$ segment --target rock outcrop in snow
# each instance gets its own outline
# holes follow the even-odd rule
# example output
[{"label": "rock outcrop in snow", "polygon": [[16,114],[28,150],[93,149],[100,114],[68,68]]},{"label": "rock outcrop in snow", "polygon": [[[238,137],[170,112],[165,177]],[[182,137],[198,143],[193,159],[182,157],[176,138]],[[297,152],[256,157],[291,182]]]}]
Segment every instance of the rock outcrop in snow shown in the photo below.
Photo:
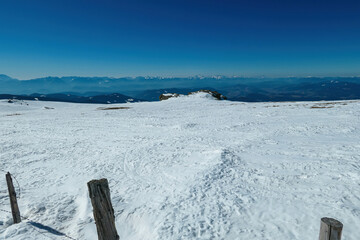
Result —
[{"label": "rock outcrop in snow", "polygon": [[159,98],[160,100],[161,101],[176,97],[185,96],[196,95],[202,97],[210,97],[219,100],[226,100],[227,98],[223,95],[217,92],[218,91],[206,90],[198,90],[200,91],[190,92],[189,91],[188,95],[179,94],[175,93],[169,93],[161,94]]},{"label": "rock outcrop in snow", "polygon": [[159,98],[160,101],[167,100],[167,99],[181,96],[185,96],[184,95],[175,93],[164,93],[166,94],[161,94]]},{"label": "rock outcrop in snow", "polygon": [[191,92],[187,95],[191,95],[201,93],[206,93],[210,95],[216,99],[219,100],[226,100],[227,98],[223,95],[216,91],[206,90],[198,90],[200,91]]}]

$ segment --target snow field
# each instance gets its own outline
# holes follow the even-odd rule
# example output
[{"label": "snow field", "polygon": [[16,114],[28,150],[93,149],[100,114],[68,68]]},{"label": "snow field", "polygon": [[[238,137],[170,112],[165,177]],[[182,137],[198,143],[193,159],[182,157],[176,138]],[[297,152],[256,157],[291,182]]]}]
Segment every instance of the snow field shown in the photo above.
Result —
[{"label": "snow field", "polygon": [[[28,101],[30,105],[0,101],[0,169],[11,172],[21,184],[20,210],[22,215],[78,239],[97,239],[86,183],[92,179],[105,178],[109,179],[112,201],[115,212],[117,229],[121,239],[273,239],[317,239],[320,226],[320,218],[325,216],[337,218],[344,223],[343,238],[347,240],[359,240],[360,236],[357,227],[360,223],[360,101],[322,102],[248,103],[212,100],[205,95],[199,94],[159,102],[119,104],[110,106],[130,107],[130,109],[98,110],[109,105],[78,104]],[[42,229],[36,230],[25,221],[16,225],[12,224],[11,214],[0,212],[0,239],[65,239]],[[0,209],[10,210],[5,180],[0,182]]]}]

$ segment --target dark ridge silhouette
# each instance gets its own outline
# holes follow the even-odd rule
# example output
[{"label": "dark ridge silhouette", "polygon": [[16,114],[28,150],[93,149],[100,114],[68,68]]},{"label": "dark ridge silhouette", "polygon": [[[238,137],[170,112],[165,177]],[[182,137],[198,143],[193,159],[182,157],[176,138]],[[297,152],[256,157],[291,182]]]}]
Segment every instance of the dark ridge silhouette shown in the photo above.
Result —
[{"label": "dark ridge silhouette", "polygon": [[28,100],[51,101],[62,102],[85,103],[91,103],[108,104],[117,103],[138,102],[142,100],[137,99],[117,93],[105,95],[92,96],[88,97],[74,95],[66,94],[47,94],[49,95],[35,93],[30,95],[16,95],[4,94],[0,94],[0,99],[7,99]]}]

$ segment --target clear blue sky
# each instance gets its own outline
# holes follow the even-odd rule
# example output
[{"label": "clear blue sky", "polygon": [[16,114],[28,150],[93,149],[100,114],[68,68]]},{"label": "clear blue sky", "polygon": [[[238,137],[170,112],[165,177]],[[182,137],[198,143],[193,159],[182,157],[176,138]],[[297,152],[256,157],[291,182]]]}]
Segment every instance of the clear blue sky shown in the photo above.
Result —
[{"label": "clear blue sky", "polygon": [[211,75],[215,74],[257,76],[320,75],[324,76],[345,75],[360,75],[360,1],[340,0],[336,1],[304,0],[251,0],[245,1],[215,0],[165,0],[161,1],[143,0],[5,0],[0,0],[0,73],[23,79],[36,77],[73,75],[86,76],[124,76],[157,75],[164,76]]}]

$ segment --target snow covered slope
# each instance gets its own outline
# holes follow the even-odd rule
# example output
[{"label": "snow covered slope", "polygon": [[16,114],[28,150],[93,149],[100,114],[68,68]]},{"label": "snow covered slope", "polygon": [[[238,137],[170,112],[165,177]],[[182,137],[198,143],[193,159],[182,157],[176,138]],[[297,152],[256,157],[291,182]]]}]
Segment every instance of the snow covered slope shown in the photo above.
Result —
[{"label": "snow covered slope", "polygon": [[[22,187],[19,202],[21,215],[45,226],[38,228],[28,221],[13,226],[10,213],[0,212],[0,239],[67,239],[46,227],[50,227],[77,239],[97,239],[86,183],[92,179],[108,178],[116,217],[117,230],[122,240],[171,239],[274,239],[278,240],[303,239],[318,239],[321,217],[334,217],[344,223],[343,236],[345,240],[360,240],[358,228],[360,224],[360,101],[277,103],[246,103],[215,100],[197,96],[170,99],[162,102],[117,104],[110,107],[131,107],[127,109],[102,110],[110,105],[96,105],[30,101],[25,104],[0,102],[0,170],[12,172]],[[0,183],[0,209],[10,210],[4,175]]]}]

